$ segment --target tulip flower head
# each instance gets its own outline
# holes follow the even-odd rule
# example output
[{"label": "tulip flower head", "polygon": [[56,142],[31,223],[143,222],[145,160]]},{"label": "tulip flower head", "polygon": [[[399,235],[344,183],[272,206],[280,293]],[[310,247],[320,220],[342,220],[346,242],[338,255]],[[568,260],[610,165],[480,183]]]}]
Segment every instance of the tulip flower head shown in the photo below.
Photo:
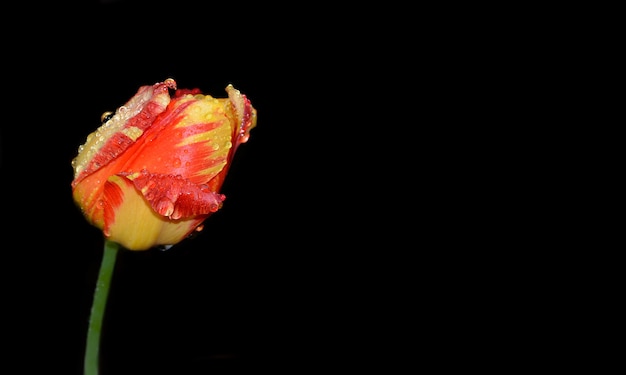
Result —
[{"label": "tulip flower head", "polygon": [[152,85],[142,86],[131,99],[113,113],[103,115],[101,126],[87,137],[86,142],[78,148],[78,154],[72,161],[74,176],[71,186],[74,200],[87,220],[102,231],[107,240],[113,241],[130,250],[145,250],[158,246],[168,247],[180,242],[195,231],[200,230],[205,219],[222,207],[225,197],[220,191],[238,146],[248,140],[250,130],[256,126],[257,113],[247,98],[230,84],[226,88],[227,98],[217,98],[202,94],[199,89],[178,89],[173,78]]}]

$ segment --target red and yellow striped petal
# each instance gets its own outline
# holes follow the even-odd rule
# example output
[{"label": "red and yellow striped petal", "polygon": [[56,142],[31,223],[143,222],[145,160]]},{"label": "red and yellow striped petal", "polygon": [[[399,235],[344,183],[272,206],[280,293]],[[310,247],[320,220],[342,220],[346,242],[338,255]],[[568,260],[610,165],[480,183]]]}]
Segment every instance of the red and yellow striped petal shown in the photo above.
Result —
[{"label": "red and yellow striped petal", "polygon": [[78,154],[71,162],[74,169],[74,179],[71,186],[77,185],[85,177],[123,156],[129,156],[133,154],[126,151],[143,135],[145,130],[151,127],[155,118],[166,109],[170,101],[169,89],[176,89],[175,80],[169,79],[151,86],[142,86],[128,102],[117,110],[113,117],[100,126],[97,130],[88,135],[86,142],[79,147]]},{"label": "red and yellow striped petal", "polygon": [[105,224],[103,232],[106,237],[130,250],[146,250],[155,246],[176,244],[188,236],[205,219],[207,215],[192,216],[174,220],[165,217],[152,209],[141,192],[135,186],[132,181],[120,176],[111,176],[105,184],[103,198],[106,203],[104,210]]}]

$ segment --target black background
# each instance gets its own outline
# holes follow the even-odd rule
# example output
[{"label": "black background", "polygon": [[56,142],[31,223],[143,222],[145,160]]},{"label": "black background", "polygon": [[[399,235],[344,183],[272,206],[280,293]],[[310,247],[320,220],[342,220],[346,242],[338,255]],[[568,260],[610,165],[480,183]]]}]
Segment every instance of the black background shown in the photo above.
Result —
[{"label": "black background", "polygon": [[[547,246],[570,237],[556,229],[550,241],[542,237],[561,222],[556,166],[564,162],[552,119],[541,111],[574,82],[555,42],[567,39],[560,12],[547,15],[543,8],[496,10],[472,4],[421,5],[408,10],[391,2],[348,4],[334,2],[294,3],[122,0],[2,2],[2,113],[0,130],[2,207],[0,272],[2,292],[2,374],[81,374],[88,318],[103,245],[101,233],[87,224],[71,199],[72,160],[86,136],[100,124],[100,115],[125,103],[139,87],[173,77],[182,88],[197,87],[216,97],[231,83],[249,97],[258,112],[258,124],[247,143],[240,146],[222,191],[227,197],[222,210],[211,216],[201,234],[167,251],[123,252],[119,255],[106,316],[102,346],[102,375],[338,372],[399,373],[394,364],[443,369],[497,369],[546,367],[539,360],[550,357],[557,366],[582,360],[551,354],[576,332],[555,304],[569,277],[559,277],[563,259],[553,263]],[[544,276],[556,275],[558,289]]]},{"label": "black background", "polygon": [[[412,231],[412,219],[391,228],[390,198],[397,198],[401,190],[389,187],[394,176],[392,151],[409,132],[408,123],[392,121],[391,116],[407,109],[393,70],[383,67],[389,44],[380,41],[380,19],[348,9],[342,14],[333,6],[309,3],[291,7],[210,2],[121,0],[105,1],[23,3],[3,12],[16,26],[4,25],[4,115],[0,136],[4,216],[2,253],[5,341],[22,373],[81,374],[89,312],[103,245],[101,233],[85,221],[71,199],[72,161],[84,139],[100,124],[100,115],[123,105],[140,86],[175,78],[179,88],[198,88],[214,97],[226,97],[225,86],[230,83],[249,97],[259,116],[248,143],[240,146],[222,191],[228,197],[222,209],[207,220],[203,233],[166,251],[120,252],[106,311],[101,350],[103,374],[207,374],[284,369],[297,372],[338,362],[351,366],[380,358],[393,342],[372,339],[380,332],[390,330],[389,307],[395,300],[394,291],[409,274],[389,271],[389,251],[410,251],[414,244],[399,245],[395,232]],[[412,214],[405,205],[400,205],[401,217]]]}]

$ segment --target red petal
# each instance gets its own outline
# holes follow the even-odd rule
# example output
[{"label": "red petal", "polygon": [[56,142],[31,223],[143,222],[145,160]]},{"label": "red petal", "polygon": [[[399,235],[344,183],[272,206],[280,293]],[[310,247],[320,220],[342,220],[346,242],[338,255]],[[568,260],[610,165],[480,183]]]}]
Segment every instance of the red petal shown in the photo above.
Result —
[{"label": "red petal", "polygon": [[200,215],[207,215],[217,211],[222,206],[225,196],[209,190],[208,185],[196,185],[181,176],[165,175],[159,175],[144,171],[128,177],[142,193],[155,211],[164,216],[174,220],[189,217]]}]

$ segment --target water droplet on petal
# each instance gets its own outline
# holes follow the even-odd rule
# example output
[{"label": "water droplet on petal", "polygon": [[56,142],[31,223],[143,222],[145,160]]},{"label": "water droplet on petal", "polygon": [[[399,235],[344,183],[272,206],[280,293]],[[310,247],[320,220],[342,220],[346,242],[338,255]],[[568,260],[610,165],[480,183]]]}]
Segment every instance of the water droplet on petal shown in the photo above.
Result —
[{"label": "water droplet on petal", "polygon": [[246,143],[248,140],[250,135],[243,129],[241,129],[239,133],[240,138],[240,142],[242,143]]},{"label": "water droplet on petal", "polygon": [[164,199],[160,200],[156,205],[156,209],[158,213],[164,216],[169,217],[174,211],[174,203],[168,199]]},{"label": "water droplet on petal", "polygon": [[170,219],[177,220],[181,218],[183,216],[181,210],[178,208],[176,208],[170,216]]}]

